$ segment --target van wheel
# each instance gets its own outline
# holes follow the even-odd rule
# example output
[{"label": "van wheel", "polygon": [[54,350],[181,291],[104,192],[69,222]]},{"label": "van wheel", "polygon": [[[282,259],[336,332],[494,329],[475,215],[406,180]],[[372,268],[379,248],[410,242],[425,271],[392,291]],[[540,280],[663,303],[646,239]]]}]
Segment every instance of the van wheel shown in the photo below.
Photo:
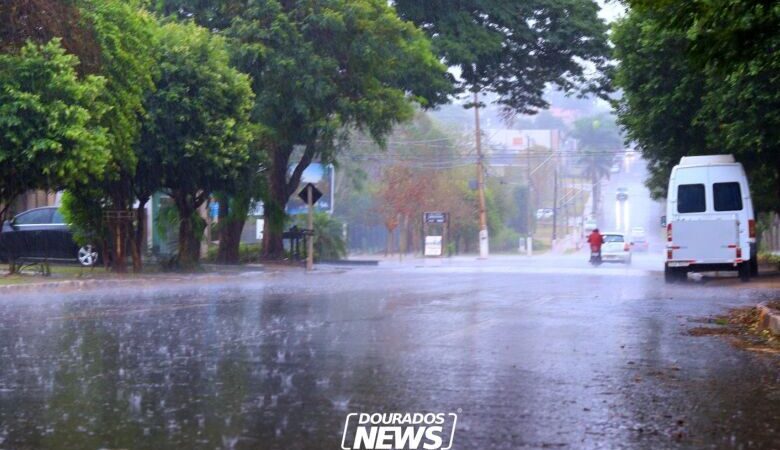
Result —
[{"label": "van wheel", "polygon": [[682,278],[680,275],[680,270],[672,268],[665,264],[664,271],[664,279],[667,284],[675,283],[682,280],[684,276]]},{"label": "van wheel", "polygon": [[750,280],[751,272],[750,262],[748,261],[749,262],[744,262],[739,264],[738,271],[739,277],[742,282],[747,282]]},{"label": "van wheel", "polygon": [[751,254],[751,259],[749,260],[750,268],[750,274],[753,278],[759,275],[758,270],[759,272],[758,265],[758,261],[756,257],[752,255]]}]

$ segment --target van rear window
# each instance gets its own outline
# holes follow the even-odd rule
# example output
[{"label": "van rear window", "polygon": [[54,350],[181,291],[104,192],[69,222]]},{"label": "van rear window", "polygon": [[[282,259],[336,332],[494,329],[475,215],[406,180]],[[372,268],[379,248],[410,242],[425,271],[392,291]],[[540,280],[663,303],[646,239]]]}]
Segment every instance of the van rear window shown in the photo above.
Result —
[{"label": "van rear window", "polygon": [[738,182],[728,182],[726,183],[714,183],[713,187],[714,207],[715,211],[737,211],[742,210],[743,206],[742,202],[740,186]]},{"label": "van rear window", "polygon": [[705,193],[705,188],[703,184],[687,184],[685,185],[679,185],[677,195],[677,209],[678,213],[690,213],[705,212],[706,210]]}]

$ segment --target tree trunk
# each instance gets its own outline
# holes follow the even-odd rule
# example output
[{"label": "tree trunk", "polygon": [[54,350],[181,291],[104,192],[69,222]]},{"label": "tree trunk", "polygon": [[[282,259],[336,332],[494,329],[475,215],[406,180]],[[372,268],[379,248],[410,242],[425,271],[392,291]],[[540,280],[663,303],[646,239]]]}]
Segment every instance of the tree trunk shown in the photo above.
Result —
[{"label": "tree trunk", "polygon": [[149,199],[149,197],[145,197],[143,198],[139,198],[139,204],[136,210],[136,223],[134,233],[134,239],[132,251],[133,271],[136,273],[142,272],[143,264],[142,256],[145,243],[146,229],[146,213],[145,206]]},{"label": "tree trunk", "polygon": [[598,207],[598,203],[600,200],[600,183],[597,177],[594,176],[593,180],[593,188],[592,190],[593,194],[592,209],[592,213],[595,217],[597,215]]},{"label": "tree trunk", "polygon": [[242,196],[231,199],[227,196],[222,196],[219,201],[219,246],[217,256],[217,262],[221,264],[240,264],[240,241],[251,198]]},{"label": "tree trunk", "polygon": [[264,258],[269,259],[282,259],[284,255],[283,235],[286,216],[285,213],[285,207],[289,197],[287,181],[287,165],[281,156],[277,157],[275,155],[273,164],[269,169],[268,179],[269,183],[268,195],[264,202],[264,210],[263,249],[262,253]]},{"label": "tree trunk", "polygon": [[386,239],[384,256],[386,257],[389,256],[391,250],[392,240],[392,230],[386,227],[387,233]]},{"label": "tree trunk", "polygon": [[180,267],[187,269],[194,267],[199,262],[200,252],[200,240],[195,233],[195,216],[198,205],[189,198],[192,197],[185,193],[174,193],[172,196],[176,205],[179,217],[178,254],[178,262]]}]

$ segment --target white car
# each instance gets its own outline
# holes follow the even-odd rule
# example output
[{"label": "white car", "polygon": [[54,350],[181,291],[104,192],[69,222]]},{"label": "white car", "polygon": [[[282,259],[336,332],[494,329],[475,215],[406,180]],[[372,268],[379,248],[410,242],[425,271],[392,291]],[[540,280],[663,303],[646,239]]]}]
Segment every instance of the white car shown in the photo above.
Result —
[{"label": "white car", "polygon": [[587,219],[584,224],[584,229],[586,232],[590,232],[595,229],[597,228],[597,223],[594,219],[590,218],[592,219]]},{"label": "white car", "polygon": [[627,264],[631,264],[631,248],[630,243],[626,240],[626,236],[622,233],[614,232],[606,232],[602,234],[604,242],[601,249],[602,262],[617,262]]},{"label": "white car", "polygon": [[647,251],[649,246],[646,238],[645,229],[642,227],[633,227],[631,230],[631,235],[630,242],[633,251]]},{"label": "white car", "polygon": [[541,208],[536,211],[536,218],[539,219],[549,219],[553,217],[554,213],[552,209],[546,208]]}]

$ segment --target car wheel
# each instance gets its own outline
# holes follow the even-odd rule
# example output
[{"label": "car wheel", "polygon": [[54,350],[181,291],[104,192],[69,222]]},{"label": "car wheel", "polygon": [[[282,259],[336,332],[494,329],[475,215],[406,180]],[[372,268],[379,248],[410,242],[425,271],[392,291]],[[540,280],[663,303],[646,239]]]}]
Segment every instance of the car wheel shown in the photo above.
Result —
[{"label": "car wheel", "polygon": [[758,276],[759,275],[758,270],[758,261],[756,257],[752,255],[751,254],[751,258],[749,262],[750,266],[750,275],[754,277]]},{"label": "car wheel", "polygon": [[91,267],[97,264],[99,256],[97,250],[94,246],[90,245],[87,245],[80,247],[77,254],[77,258],[80,265],[86,267]]},{"label": "car wheel", "polygon": [[664,281],[668,284],[670,284],[676,282],[674,270],[667,265],[665,265],[664,268]]},{"label": "car wheel", "polygon": [[750,279],[751,273],[750,262],[748,261],[749,262],[744,262],[740,264],[739,263],[738,271],[739,277],[742,282],[748,282]]}]

